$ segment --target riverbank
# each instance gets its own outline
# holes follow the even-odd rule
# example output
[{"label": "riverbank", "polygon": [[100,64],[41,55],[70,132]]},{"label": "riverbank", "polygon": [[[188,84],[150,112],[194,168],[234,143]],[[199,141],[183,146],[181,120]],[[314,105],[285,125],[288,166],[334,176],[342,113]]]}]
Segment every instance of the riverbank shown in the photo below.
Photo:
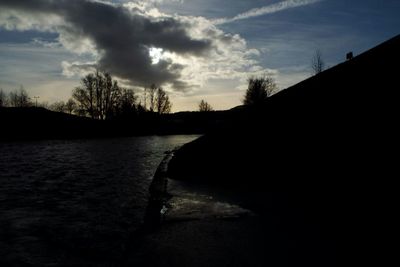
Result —
[{"label": "riverbank", "polygon": [[[220,198],[227,199],[229,203],[251,211],[255,216],[235,219],[232,223],[241,231],[235,232],[223,220],[213,219],[213,223],[206,223],[206,219],[198,219],[195,224],[188,223],[174,224],[176,233],[168,235],[168,243],[174,244],[186,235],[181,246],[193,247],[195,240],[205,240],[199,249],[205,255],[214,255],[213,247],[218,247],[221,258],[237,257],[248,259],[245,263],[236,260],[237,265],[258,265],[325,266],[340,264],[357,265],[364,260],[370,262],[370,258],[377,254],[378,247],[388,243],[381,236],[391,236],[395,231],[391,229],[382,235],[391,220],[386,217],[396,209],[390,199],[394,194],[391,179],[398,169],[391,152],[396,151],[398,131],[395,127],[397,100],[395,87],[398,83],[397,74],[390,64],[398,63],[400,39],[398,35],[383,44],[269,97],[264,105],[250,107],[231,124],[185,145],[177,151],[169,164],[168,174],[182,183],[191,183],[192,192],[196,193],[201,188],[215,199]],[[195,265],[201,266],[208,259],[218,261],[216,256],[205,259],[196,257]],[[202,233],[201,238],[194,234],[199,228]],[[160,236],[164,236],[166,231],[164,226],[160,231]],[[211,234],[213,230],[221,236],[217,238]],[[379,261],[387,257],[379,255]],[[262,251],[253,255],[252,251]]]},{"label": "riverbank", "polygon": [[[147,233],[131,257],[129,263],[145,266],[287,266],[295,265],[320,266],[334,266],[333,244],[328,241],[322,242],[312,225],[307,225],[298,214],[277,212],[275,208],[260,211],[245,204],[250,196],[249,192],[227,191],[209,184],[174,180],[168,176],[168,163],[174,157],[172,153],[165,157],[158,169],[150,190],[152,200],[159,200],[158,205],[153,205],[160,216],[152,226],[152,230]],[[274,208],[278,195],[253,193],[258,194],[250,197],[262,197],[266,204]],[[283,208],[280,202],[279,207]]]},{"label": "riverbank", "polygon": [[[392,242],[380,240],[382,236],[392,236],[396,228],[388,230],[388,214],[393,214],[395,201],[387,200],[387,196],[396,196],[389,190],[395,188],[390,181],[397,169],[391,152],[396,150],[398,132],[395,128],[397,100],[395,87],[398,83],[396,69],[391,66],[398,62],[400,37],[398,36],[366,52],[271,96],[264,105],[245,109],[229,123],[180,148],[168,164],[167,174],[162,177],[168,184],[160,184],[164,196],[157,213],[160,219],[153,231],[145,235],[137,250],[133,250],[131,261],[141,266],[324,266],[346,265],[357,266],[363,261],[370,262],[379,249]],[[379,255],[378,266],[387,257]]]}]

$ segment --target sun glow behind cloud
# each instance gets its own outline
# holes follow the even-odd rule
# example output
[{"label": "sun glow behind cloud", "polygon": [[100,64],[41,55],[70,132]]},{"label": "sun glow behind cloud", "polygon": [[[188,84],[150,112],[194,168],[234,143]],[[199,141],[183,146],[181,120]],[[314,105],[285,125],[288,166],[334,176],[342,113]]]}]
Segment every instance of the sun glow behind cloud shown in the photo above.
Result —
[{"label": "sun glow behind cloud", "polygon": [[149,48],[149,55],[152,61],[152,64],[158,64],[163,57],[163,50],[162,48],[158,48],[153,47]]},{"label": "sun glow behind cloud", "polygon": [[[181,25],[191,40],[208,43],[209,48],[199,52],[193,53],[186,51],[175,51],[160,46],[147,48],[147,52],[152,66],[157,67],[157,65],[167,65],[167,71],[178,74],[178,78],[174,80],[169,80],[162,84],[170,92],[177,95],[191,95],[201,93],[205,86],[212,87],[211,80],[235,80],[241,82],[231,90],[238,90],[242,88],[248,76],[254,74],[261,74],[266,72],[275,73],[276,71],[263,68],[258,63],[257,58],[260,53],[258,50],[248,48],[246,41],[237,34],[226,33],[218,28],[209,20],[203,17],[194,17],[164,14],[153,6],[145,3],[124,3],[124,7],[128,8],[132,14],[143,16],[150,19],[153,22],[175,21]],[[148,84],[154,82],[149,79]],[[82,63],[82,67],[88,65]],[[76,70],[77,64],[73,64]],[[213,87],[219,91],[220,88]]]}]

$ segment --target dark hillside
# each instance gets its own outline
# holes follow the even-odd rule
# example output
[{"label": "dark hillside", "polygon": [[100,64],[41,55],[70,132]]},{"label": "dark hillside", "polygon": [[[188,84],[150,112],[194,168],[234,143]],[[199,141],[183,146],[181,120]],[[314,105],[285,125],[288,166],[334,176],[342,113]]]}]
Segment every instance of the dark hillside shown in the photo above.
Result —
[{"label": "dark hillside", "polygon": [[[186,176],[181,165],[201,165],[199,176],[211,176],[219,170],[225,173],[231,169],[226,166],[208,169],[206,162],[214,162],[218,165],[222,162],[230,163],[237,158],[239,162],[250,156],[249,162],[253,167],[262,166],[267,172],[273,170],[274,166],[287,163],[302,166],[316,165],[314,161],[306,161],[304,157],[329,163],[329,160],[322,160],[322,156],[330,158],[332,163],[348,158],[352,164],[357,164],[348,153],[352,152],[363,158],[368,156],[361,151],[369,151],[391,141],[396,127],[398,100],[397,96],[398,82],[396,64],[400,59],[400,35],[391,40],[351,60],[336,66],[316,76],[310,78],[271,97],[265,106],[257,110],[249,108],[244,110],[242,118],[227,129],[199,139],[180,150],[171,164],[171,172],[176,176]],[[222,154],[216,163],[211,157],[218,151]],[[179,164],[179,169],[173,166],[185,157],[185,164]],[[261,165],[253,164],[254,160],[266,162]],[[248,173],[251,169],[239,168]],[[230,157],[226,161],[222,155]],[[378,156],[374,155],[369,161]],[[181,154],[186,156],[180,158]]]},{"label": "dark hillside", "polygon": [[357,245],[373,240],[374,232],[365,233],[389,207],[390,202],[386,200],[391,189],[388,183],[395,166],[392,152],[397,151],[397,141],[398,103],[397,92],[399,88],[397,64],[400,60],[400,35],[350,60],[336,66],[289,88],[271,97],[264,107],[257,109],[248,108],[243,118],[224,130],[207,135],[186,145],[176,153],[170,164],[169,174],[174,178],[214,184],[228,195],[233,195],[247,206],[260,211],[272,211],[291,222],[289,228],[296,232],[298,222],[293,219],[294,213],[300,213],[309,223],[317,224],[321,231],[323,238],[335,240],[341,249],[350,249]]}]

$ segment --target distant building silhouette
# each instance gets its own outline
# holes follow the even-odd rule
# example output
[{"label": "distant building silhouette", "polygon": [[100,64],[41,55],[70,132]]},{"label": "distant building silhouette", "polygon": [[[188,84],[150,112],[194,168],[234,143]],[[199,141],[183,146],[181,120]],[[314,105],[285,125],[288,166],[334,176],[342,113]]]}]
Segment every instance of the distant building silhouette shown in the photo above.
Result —
[{"label": "distant building silhouette", "polygon": [[350,52],[346,54],[346,59],[349,60],[353,59],[353,52]]}]

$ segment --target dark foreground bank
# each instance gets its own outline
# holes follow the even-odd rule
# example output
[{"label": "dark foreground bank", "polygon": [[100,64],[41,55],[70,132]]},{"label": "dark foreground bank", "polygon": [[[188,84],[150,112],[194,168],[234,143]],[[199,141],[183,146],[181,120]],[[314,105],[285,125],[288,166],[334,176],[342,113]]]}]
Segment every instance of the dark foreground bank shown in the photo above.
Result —
[{"label": "dark foreground bank", "polygon": [[[205,227],[202,220],[185,224],[180,228],[175,223],[170,227],[186,233],[193,243],[202,238],[196,235],[196,231],[204,232],[210,242],[205,250],[212,256],[215,247],[222,251],[214,256],[225,259],[228,255],[249,261],[233,260],[239,267],[250,263],[294,266],[356,265],[365,262],[375,261],[380,264],[388,258],[384,255],[393,250],[385,238],[393,234],[390,215],[395,208],[393,199],[396,194],[390,178],[399,171],[393,155],[398,149],[398,130],[396,124],[398,120],[398,73],[394,67],[400,60],[400,37],[398,36],[352,59],[308,79],[269,98],[265,105],[246,109],[240,118],[225,128],[206,135],[184,146],[176,152],[169,165],[168,175],[172,178],[197,187],[192,193],[198,193],[199,188],[205,188],[206,193],[253,212],[256,216],[237,220],[238,230],[223,221],[217,220]],[[177,242],[181,242],[181,235],[174,238],[162,233]],[[239,249],[243,243],[250,251]],[[195,244],[187,243],[194,248]]]},{"label": "dark foreground bank", "polygon": [[270,207],[259,210],[245,201],[254,197],[253,192],[237,191],[228,193],[224,190],[208,184],[173,180],[168,177],[168,163],[173,155],[167,155],[159,167],[150,188],[150,203],[147,211],[146,230],[140,243],[127,258],[128,264],[143,266],[335,266],[335,245],[333,241],[320,236],[319,229],[315,228],[316,224],[310,224],[302,218],[302,214],[294,212],[286,202],[287,196],[282,194],[263,193],[257,196],[262,204]]}]

